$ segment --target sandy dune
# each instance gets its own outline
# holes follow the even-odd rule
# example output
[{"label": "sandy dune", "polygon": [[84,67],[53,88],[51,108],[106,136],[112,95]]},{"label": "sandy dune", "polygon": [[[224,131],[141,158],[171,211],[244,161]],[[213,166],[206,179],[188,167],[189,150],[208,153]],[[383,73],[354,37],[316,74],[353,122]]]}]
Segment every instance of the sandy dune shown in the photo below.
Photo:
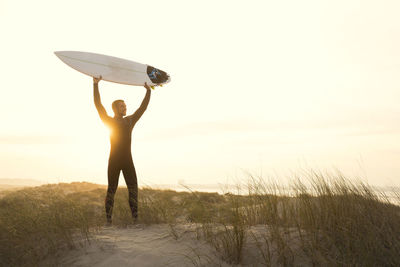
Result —
[{"label": "sandy dune", "polygon": [[122,266],[230,266],[225,263],[220,261],[211,247],[203,240],[197,240],[194,227],[189,225],[181,225],[174,227],[176,233],[179,237],[176,239],[169,225],[164,224],[148,226],[138,225],[124,229],[114,227],[104,228],[95,235],[95,239],[92,244],[81,249],[68,252],[60,259],[59,264],[62,266]]}]

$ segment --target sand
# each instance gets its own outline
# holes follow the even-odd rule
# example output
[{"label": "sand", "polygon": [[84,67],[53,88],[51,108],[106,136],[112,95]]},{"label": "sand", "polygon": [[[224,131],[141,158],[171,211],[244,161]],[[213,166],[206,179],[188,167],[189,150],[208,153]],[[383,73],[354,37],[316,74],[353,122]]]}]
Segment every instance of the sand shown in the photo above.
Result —
[{"label": "sand", "polygon": [[[260,253],[260,245],[266,248],[262,237],[271,230],[265,225],[254,226],[247,230],[247,237],[243,247],[242,260],[238,265],[228,263],[222,260],[224,256],[202,238],[198,238],[195,224],[179,224],[172,227],[167,224],[147,225],[135,225],[127,228],[105,227],[95,234],[90,244],[81,248],[64,252],[57,262],[56,266],[97,266],[101,267],[148,266],[260,266],[266,266],[266,261]],[[304,258],[299,247],[299,239],[294,228],[291,235],[285,235],[289,245],[286,249],[290,266],[313,266]],[[280,249],[274,244],[271,248],[271,257],[268,265],[275,266],[282,266],[282,262],[279,262],[279,257],[282,253],[282,248]],[[257,237],[259,244],[253,237]]]},{"label": "sand", "polygon": [[66,252],[58,261],[60,266],[96,266],[100,267],[119,266],[210,266],[230,266],[220,260],[216,254],[214,249],[203,240],[197,240],[196,235],[195,226],[191,225],[181,225],[175,226],[173,232],[168,224],[146,226],[142,225],[137,225],[127,228],[105,227],[95,234],[93,242],[85,247]]}]

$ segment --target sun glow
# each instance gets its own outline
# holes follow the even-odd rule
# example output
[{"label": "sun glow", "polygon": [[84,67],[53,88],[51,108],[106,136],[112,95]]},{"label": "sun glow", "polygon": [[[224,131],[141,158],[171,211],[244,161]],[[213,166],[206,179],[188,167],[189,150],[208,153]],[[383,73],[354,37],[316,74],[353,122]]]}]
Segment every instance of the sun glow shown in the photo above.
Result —
[{"label": "sun glow", "polygon": [[[172,1],[132,2],[118,1],[96,4],[96,12],[87,12],[93,9],[93,3],[76,1],[61,3],[48,0],[32,1],[2,1],[0,24],[3,37],[0,68],[3,73],[0,103],[0,155],[3,177],[71,180],[106,181],[109,146],[109,131],[100,120],[93,103],[92,79],[65,66],[52,52],[60,50],[90,51],[129,59],[159,67],[171,74],[172,82],[153,91],[148,109],[133,130],[132,150],[136,168],[141,182],[174,183],[181,178],[196,183],[214,183],[243,170],[270,173],[301,169],[306,161],[308,166],[329,169],[335,167],[352,175],[368,176],[369,182],[381,184],[395,180],[400,174],[400,154],[398,121],[400,92],[399,67],[400,58],[399,15],[400,2],[348,1],[250,1],[208,1],[192,2]],[[116,99],[124,99],[130,115],[139,106],[145,93],[145,88],[120,85],[101,81],[100,88],[102,102],[111,116],[111,103]],[[158,28],[148,26],[148,12],[136,12],[132,17],[132,10],[152,10],[152,25],[163,25]]]}]

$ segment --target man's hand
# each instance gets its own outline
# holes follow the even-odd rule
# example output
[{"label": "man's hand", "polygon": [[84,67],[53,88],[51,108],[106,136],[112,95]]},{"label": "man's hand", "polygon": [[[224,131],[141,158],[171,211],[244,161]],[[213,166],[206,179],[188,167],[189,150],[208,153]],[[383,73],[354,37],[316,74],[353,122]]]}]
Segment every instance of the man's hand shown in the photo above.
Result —
[{"label": "man's hand", "polygon": [[98,83],[102,78],[101,74],[97,79],[97,77],[93,77],[93,82],[94,84],[98,84]]},{"label": "man's hand", "polygon": [[147,85],[147,82],[145,82],[144,86],[147,90],[151,90],[150,86]]}]

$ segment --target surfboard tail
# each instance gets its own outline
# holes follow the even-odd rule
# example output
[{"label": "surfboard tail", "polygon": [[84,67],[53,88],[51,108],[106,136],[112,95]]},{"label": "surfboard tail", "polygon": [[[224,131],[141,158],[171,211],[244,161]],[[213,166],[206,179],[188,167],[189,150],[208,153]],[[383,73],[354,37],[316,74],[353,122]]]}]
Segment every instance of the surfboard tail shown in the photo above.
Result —
[{"label": "surfboard tail", "polygon": [[146,72],[150,79],[154,84],[162,84],[170,81],[170,76],[165,72],[161,70],[155,68],[149,65],[148,64]]}]

